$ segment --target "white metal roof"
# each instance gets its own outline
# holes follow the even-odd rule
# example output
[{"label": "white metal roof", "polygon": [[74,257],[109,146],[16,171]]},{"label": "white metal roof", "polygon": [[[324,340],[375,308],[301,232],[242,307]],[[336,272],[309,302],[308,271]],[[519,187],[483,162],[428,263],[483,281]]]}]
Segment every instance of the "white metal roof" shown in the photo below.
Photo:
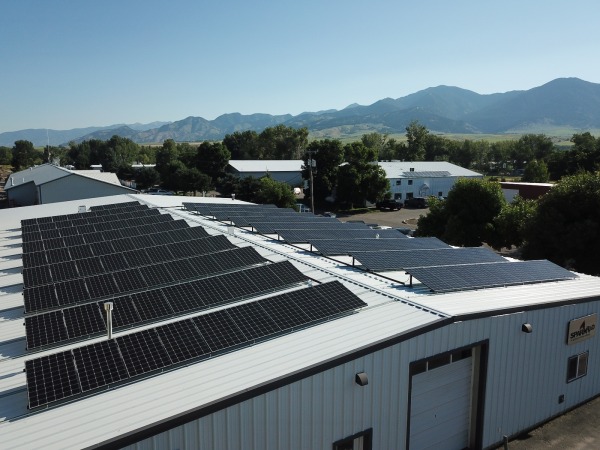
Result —
[{"label": "white metal roof", "polygon": [[302,170],[303,160],[230,160],[229,165],[239,172],[298,172]]},{"label": "white metal roof", "polygon": [[102,172],[95,170],[72,170],[73,174],[82,176],[100,181],[107,183],[116,185],[121,186],[121,184],[116,174],[111,172]]},{"label": "white metal roof", "polygon": [[410,178],[410,172],[448,172],[450,177],[482,177],[482,175],[476,172],[466,169],[454,164],[444,161],[392,161],[390,162],[378,162],[379,166],[385,170],[387,177],[391,179],[402,178]]},{"label": "white metal roof", "polygon": [[[563,301],[568,299],[591,297],[600,292],[600,279],[586,276],[570,281],[503,288],[447,294],[430,294],[427,289],[404,287],[397,282],[343,265],[334,260],[312,254],[299,248],[239,229],[229,236],[227,226],[188,212],[181,208],[182,202],[232,203],[229,199],[170,196],[120,195],[116,196],[5,210],[0,210],[0,399],[0,431],[3,443],[12,448],[81,448],[99,443],[185,412],[287,377],[326,362],[453,316]],[[231,242],[239,246],[251,245],[264,257],[273,262],[288,260],[306,275],[319,282],[338,280],[369,305],[357,313],[278,337],[180,368],[32,413],[28,413],[25,375],[23,369],[25,360],[93,342],[75,343],[29,355],[25,354],[23,315],[22,279],[20,273],[20,219],[74,213],[82,203],[88,206],[138,200],[160,208],[162,212],[187,220],[190,226],[203,226],[211,234],[226,234]],[[136,331],[128,330],[114,335]]]},{"label": "white metal roof", "polygon": [[5,190],[31,182],[35,183],[37,185],[52,181],[62,177],[69,176],[72,172],[67,169],[48,163],[42,165],[33,167],[17,172],[11,174],[8,178],[6,183]]}]

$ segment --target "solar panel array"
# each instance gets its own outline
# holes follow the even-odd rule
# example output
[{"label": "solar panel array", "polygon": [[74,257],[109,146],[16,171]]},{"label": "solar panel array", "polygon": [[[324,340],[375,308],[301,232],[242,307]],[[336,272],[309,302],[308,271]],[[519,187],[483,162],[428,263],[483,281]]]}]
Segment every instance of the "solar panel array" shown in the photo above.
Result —
[{"label": "solar panel array", "polygon": [[[186,275],[194,281],[173,284],[176,280],[170,279],[165,287],[128,294],[119,294],[109,300],[113,302],[113,325],[116,330],[137,326],[149,322],[198,311],[245,298],[283,288],[306,281],[306,277],[287,261],[251,268],[247,268],[254,264],[267,262],[252,248],[248,247],[227,252],[227,258],[221,258],[220,264],[210,264],[213,254],[202,257],[204,264],[203,271],[198,270],[193,276]],[[105,314],[102,302],[95,302],[57,310],[25,318],[27,345],[28,350],[34,349],[64,341],[101,334],[106,331]],[[238,271],[217,275],[228,269],[236,269]]]},{"label": "solar panel array", "polygon": [[454,265],[430,267],[416,267],[407,269],[408,273],[435,292],[446,292],[534,283],[564,280],[578,278],[575,274],[547,260],[526,261],[478,264]]},{"label": "solar panel array", "polygon": [[192,318],[121,336],[116,338],[26,361],[25,365],[29,408],[35,408],[83,394],[140,376],[175,367],[179,365],[204,359],[241,346],[246,346],[278,334],[287,333],[350,313],[366,304],[338,282],[331,282],[220,310]]},{"label": "solar panel array", "polygon": [[312,239],[308,241],[311,245],[311,250],[316,252],[325,256],[348,255],[352,252],[363,251],[376,251],[381,252],[403,250],[449,248],[451,247],[435,237],[411,238],[412,239],[385,238],[385,234],[384,238],[342,239]]},{"label": "solar panel array", "polygon": [[394,229],[387,229],[377,230],[366,228],[368,229],[335,229],[313,230],[277,230],[279,237],[284,241],[291,244],[298,243],[307,243],[314,240],[321,239],[334,239],[339,240],[362,239],[374,239],[378,238],[387,239],[409,239],[399,231]]},{"label": "solar panel array", "polygon": [[413,178],[432,178],[447,177],[451,176],[450,172],[446,171],[408,171],[403,172],[404,177]]},{"label": "solar panel array", "polygon": [[[83,213],[76,213],[64,215],[52,216],[48,216],[21,220],[21,226],[26,227],[32,225],[53,222],[59,222],[78,219],[84,217],[89,217],[85,214],[91,214],[87,211]],[[133,202],[129,202],[107,205],[103,205],[92,207],[90,207],[90,212],[94,212],[89,216],[96,215],[99,211],[106,210],[112,210],[131,211],[138,209],[148,209],[147,205],[135,201]],[[107,213],[100,213],[100,216]]]},{"label": "solar panel array", "polygon": [[[419,249],[392,251],[352,251],[348,253],[365,268],[372,271],[394,271],[414,267],[451,266],[463,264],[472,264],[496,262],[507,262],[504,258],[485,248],[444,248],[440,249]],[[409,242],[415,240],[410,238]]]},{"label": "solar panel array", "polygon": [[[54,280],[50,283],[24,289],[24,298],[25,312],[30,313],[89,301],[141,289],[145,289],[162,284],[164,280],[156,277],[151,270],[165,274],[172,280],[178,280],[187,275],[185,265],[194,266],[194,270],[199,271],[203,260],[200,255],[236,248],[223,236],[214,236],[167,246],[163,249],[162,259],[167,262],[152,264],[152,258],[145,248],[91,258],[95,264],[89,264],[90,258],[82,259],[87,265],[83,266],[77,261],[73,262],[75,269],[84,271],[91,270],[83,276],[65,281]],[[174,265],[172,270],[168,258],[176,259],[189,258],[189,261]],[[50,265],[49,272],[54,274],[55,267],[62,267],[66,264]],[[35,267],[36,277],[43,271],[43,267]],[[217,267],[216,257],[210,262]]]}]

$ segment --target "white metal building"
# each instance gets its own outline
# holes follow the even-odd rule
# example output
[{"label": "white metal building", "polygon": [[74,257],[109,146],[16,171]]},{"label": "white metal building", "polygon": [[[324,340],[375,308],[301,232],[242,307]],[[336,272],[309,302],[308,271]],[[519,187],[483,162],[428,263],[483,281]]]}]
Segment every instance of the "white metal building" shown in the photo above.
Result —
[{"label": "white metal building", "polygon": [[228,168],[230,172],[241,178],[249,177],[260,178],[268,174],[276,181],[284,182],[293,187],[302,186],[302,170],[303,160],[230,160]]},{"label": "white metal building", "polygon": [[[415,281],[410,287],[405,272],[380,274],[364,271],[265,236],[230,227],[182,209],[182,201],[196,202],[201,199],[170,196],[123,195],[0,211],[0,431],[4,448],[244,449],[437,449],[491,448],[500,444],[505,436],[515,436],[600,394],[600,347],[595,332],[600,301],[600,278],[583,275],[567,280],[438,294]],[[237,247],[251,247],[272,263],[288,261],[316,285],[336,280],[366,304],[355,312],[230,350],[204,359],[139,377],[29,410],[25,361],[106,340],[106,336],[95,336],[32,352],[26,350],[24,326],[22,259],[20,220],[78,212],[80,207],[125,202],[137,200],[196,227],[202,227],[212,236],[223,235]],[[157,326],[152,323],[114,333],[117,338]],[[162,325],[208,313],[204,311],[161,320]],[[232,200],[201,198],[204,203],[232,202]]]},{"label": "white metal building", "polygon": [[414,161],[410,162],[402,161],[391,161],[389,162],[378,162],[379,166],[383,168],[390,183],[392,198],[403,201],[415,197],[427,197],[431,196],[440,197],[446,197],[458,178],[484,178],[481,174],[444,161]]},{"label": "white metal building", "polygon": [[133,189],[121,185],[115,173],[105,172],[94,170],[71,170],[51,164],[43,164],[19,172],[13,173],[8,177],[5,188],[10,206],[27,206],[96,197],[110,196],[138,192]]}]

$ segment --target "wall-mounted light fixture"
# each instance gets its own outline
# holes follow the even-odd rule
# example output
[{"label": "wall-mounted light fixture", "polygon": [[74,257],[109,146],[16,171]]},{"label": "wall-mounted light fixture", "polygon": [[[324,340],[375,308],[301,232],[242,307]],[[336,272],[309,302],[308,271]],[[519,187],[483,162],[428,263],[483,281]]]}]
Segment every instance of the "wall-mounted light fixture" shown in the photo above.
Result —
[{"label": "wall-mounted light fixture", "polygon": [[366,373],[365,372],[361,372],[356,374],[355,379],[356,384],[357,384],[360,386],[364,386],[368,385],[368,377]]},{"label": "wall-mounted light fixture", "polygon": [[531,324],[529,323],[524,323],[522,326],[521,331],[525,333],[532,333],[533,329]]}]

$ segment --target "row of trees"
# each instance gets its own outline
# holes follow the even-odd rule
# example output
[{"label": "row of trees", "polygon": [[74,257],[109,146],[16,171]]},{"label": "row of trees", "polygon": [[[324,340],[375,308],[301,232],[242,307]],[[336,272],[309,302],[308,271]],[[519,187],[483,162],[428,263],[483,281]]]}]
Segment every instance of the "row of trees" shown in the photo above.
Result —
[{"label": "row of trees", "polygon": [[486,243],[497,249],[514,246],[522,247],[522,256],[526,259],[547,259],[567,268],[594,275],[600,275],[600,262],[596,256],[600,250],[600,172],[583,172],[564,177],[544,196],[537,200],[525,200],[518,197],[511,203],[505,202],[499,183],[474,179],[458,180],[445,201],[431,198],[429,215],[421,216],[418,222],[418,236],[436,236],[450,244],[461,246],[478,246]]}]

